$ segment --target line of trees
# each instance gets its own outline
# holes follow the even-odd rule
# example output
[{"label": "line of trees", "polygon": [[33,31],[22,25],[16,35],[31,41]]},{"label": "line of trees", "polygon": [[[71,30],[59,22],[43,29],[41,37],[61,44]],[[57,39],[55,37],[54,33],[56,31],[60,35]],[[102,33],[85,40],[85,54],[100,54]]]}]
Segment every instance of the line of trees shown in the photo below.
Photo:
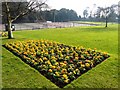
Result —
[{"label": "line of trees", "polygon": [[71,9],[71,10],[64,8],[63,8],[59,10],[54,9],[47,11],[49,10],[43,11],[42,10],[42,15],[45,20],[55,22],[62,22],[71,21],[75,21],[79,20],[79,17],[78,17],[76,12],[75,11]]},{"label": "line of trees", "polygon": [[104,22],[105,21],[106,22],[106,26],[104,27],[107,27],[107,22],[118,22],[118,20],[120,16],[119,11],[118,13],[118,9],[119,5],[116,5],[114,4],[108,7],[97,7],[95,12],[91,10],[90,11],[88,6],[83,12],[83,16],[85,17],[81,18],[82,21],[93,21]]},{"label": "line of trees", "polygon": [[[120,16],[119,13],[115,13],[118,12],[116,8],[119,6],[117,5],[114,5],[114,4],[109,7],[104,7],[106,8],[101,7],[97,7],[96,10],[96,12],[92,11],[92,10],[90,11],[88,6],[83,12],[83,17],[77,15],[76,11],[64,8],[63,8],[59,10],[54,9],[50,10],[41,10],[41,7],[39,11],[37,8],[37,10],[35,9],[31,11],[32,12],[23,17],[17,19],[12,22],[14,23],[18,23],[23,22],[21,23],[27,22],[25,23],[34,22],[32,23],[37,22],[46,21],[59,22],[74,21],[92,21],[105,22],[103,21],[110,22],[118,22],[119,16]],[[19,5],[18,1],[17,4],[13,4],[9,7],[13,7],[11,8],[14,12],[14,8],[15,10]],[[23,10],[21,9],[26,9],[25,6],[28,2],[24,2],[24,4],[20,5],[20,9],[19,11]],[[5,15],[4,15],[2,19],[3,23],[6,23],[7,21],[7,19]],[[18,11],[14,13],[13,11],[12,16],[15,17],[15,14],[19,13]],[[14,5],[18,5],[17,7]],[[106,26],[107,28],[107,25]]]},{"label": "line of trees", "polygon": [[[19,18],[15,21],[14,22],[14,23],[18,23],[22,22],[22,23],[26,22],[27,23],[32,22],[30,23],[34,22],[32,23],[37,22],[45,21],[60,22],[72,21],[76,21],[80,20],[78,16],[77,17],[77,13],[73,10],[71,8],[71,10],[64,8],[63,8],[59,10],[54,9],[50,10],[47,10],[41,11],[35,10],[33,11],[29,14],[24,17],[20,18]],[[6,23],[7,19],[5,18],[3,18],[2,22],[3,20],[3,23]]]}]

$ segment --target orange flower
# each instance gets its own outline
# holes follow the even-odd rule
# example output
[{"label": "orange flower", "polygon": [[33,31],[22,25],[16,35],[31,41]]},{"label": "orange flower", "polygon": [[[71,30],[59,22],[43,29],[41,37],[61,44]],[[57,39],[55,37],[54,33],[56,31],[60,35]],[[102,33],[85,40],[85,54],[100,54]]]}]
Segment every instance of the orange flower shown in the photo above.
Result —
[{"label": "orange flower", "polygon": [[27,54],[27,52],[22,53],[25,54]]},{"label": "orange flower", "polygon": [[96,50],[96,48],[93,49]]},{"label": "orange flower", "polygon": [[61,73],[63,74],[67,72],[67,70],[66,69],[62,69]]}]

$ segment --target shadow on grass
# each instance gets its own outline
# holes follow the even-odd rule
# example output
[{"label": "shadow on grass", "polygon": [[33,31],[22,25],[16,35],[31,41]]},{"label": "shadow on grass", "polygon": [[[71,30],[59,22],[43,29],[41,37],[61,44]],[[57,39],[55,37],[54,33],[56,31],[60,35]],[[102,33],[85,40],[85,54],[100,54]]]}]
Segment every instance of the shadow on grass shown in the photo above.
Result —
[{"label": "shadow on grass", "polygon": [[5,38],[1,38],[2,44],[15,41],[22,41],[28,39],[26,38],[11,38],[13,39]]}]

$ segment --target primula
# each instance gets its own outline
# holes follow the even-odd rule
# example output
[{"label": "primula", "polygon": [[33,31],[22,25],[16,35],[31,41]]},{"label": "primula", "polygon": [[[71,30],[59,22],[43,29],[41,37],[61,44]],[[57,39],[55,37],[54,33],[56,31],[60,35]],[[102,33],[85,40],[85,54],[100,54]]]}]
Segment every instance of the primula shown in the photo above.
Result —
[{"label": "primula", "polygon": [[79,69],[76,69],[76,71],[79,71]]},{"label": "primula", "polygon": [[44,62],[43,61],[40,57],[39,60],[40,62]]},{"label": "primula", "polygon": [[73,71],[74,74],[76,74],[76,71]]},{"label": "primula", "polygon": [[56,60],[56,59],[53,55],[51,58],[52,60]]},{"label": "primula", "polygon": [[87,67],[90,67],[90,64],[89,63],[85,63],[86,68]]},{"label": "primula", "polygon": [[56,61],[55,65],[59,65],[58,61],[57,63]]},{"label": "primula", "polygon": [[78,57],[75,57],[76,60],[78,60]]},{"label": "primula", "polygon": [[68,76],[65,74],[63,74],[63,77],[66,79],[68,79]]},{"label": "primula", "polygon": [[52,69],[55,69],[57,67],[53,66],[52,65]]},{"label": "primula", "polygon": [[46,62],[50,65],[51,65],[51,62],[49,61]]},{"label": "primula", "polygon": [[52,69],[47,70],[50,72],[52,72]]},{"label": "primula", "polygon": [[64,57],[67,59],[69,59],[69,56]]},{"label": "primula", "polygon": [[62,69],[61,73],[63,74],[67,72],[67,70],[66,69]]},{"label": "primula", "polygon": [[45,58],[44,56],[43,60],[47,60],[46,56]]},{"label": "primula", "polygon": [[86,66],[83,64],[81,64],[82,69],[84,67]]},{"label": "primula", "polygon": [[58,76],[60,76],[58,72],[56,72],[54,73]]},{"label": "primula", "polygon": [[65,83],[68,83],[69,81],[69,79],[64,80]]},{"label": "primula", "polygon": [[52,80],[53,82],[55,78],[55,83],[59,84],[59,80],[62,84],[61,85],[67,84],[76,78],[78,78],[75,76],[80,76],[85,70],[85,72],[92,67],[96,65],[104,60],[110,56],[105,52],[103,53],[99,51],[99,53],[96,49],[92,50],[89,48],[90,49],[86,49],[82,47],[75,47],[62,44],[55,42],[53,42],[45,40],[27,40],[29,41],[25,41],[13,43],[7,43],[6,42],[5,47],[11,51],[12,51],[21,57],[28,63],[40,71],[44,71],[44,75],[47,76],[51,75],[50,76],[50,79],[54,79]]}]

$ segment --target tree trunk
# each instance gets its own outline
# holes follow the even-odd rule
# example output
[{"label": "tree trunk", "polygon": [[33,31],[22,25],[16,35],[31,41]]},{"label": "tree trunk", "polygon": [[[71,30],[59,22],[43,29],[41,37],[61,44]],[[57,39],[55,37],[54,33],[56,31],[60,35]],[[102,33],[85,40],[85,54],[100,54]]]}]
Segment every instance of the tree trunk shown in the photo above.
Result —
[{"label": "tree trunk", "polygon": [[107,27],[107,23],[108,23],[107,19],[107,15],[106,17],[106,23],[105,27]]},{"label": "tree trunk", "polygon": [[8,28],[7,26],[8,32],[8,38],[10,39],[14,38],[13,37],[11,26],[11,23],[12,25],[11,21],[8,21]]},{"label": "tree trunk", "polygon": [[12,39],[13,37],[11,26],[12,25],[10,12],[8,5],[8,2],[6,2],[6,6],[7,18],[7,23],[8,27],[7,25],[8,35],[8,39]]}]

